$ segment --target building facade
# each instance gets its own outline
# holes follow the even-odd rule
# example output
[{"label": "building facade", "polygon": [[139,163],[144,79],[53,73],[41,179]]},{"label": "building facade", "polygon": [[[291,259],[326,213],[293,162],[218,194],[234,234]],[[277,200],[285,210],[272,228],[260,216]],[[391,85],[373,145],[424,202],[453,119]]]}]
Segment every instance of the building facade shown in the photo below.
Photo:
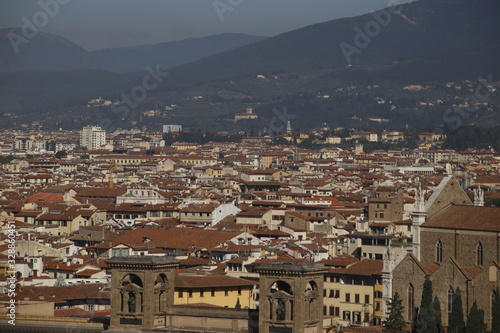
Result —
[{"label": "building facade", "polygon": [[95,150],[99,149],[106,144],[106,132],[101,127],[97,126],[85,126],[80,133],[80,146],[85,147],[90,150]]}]

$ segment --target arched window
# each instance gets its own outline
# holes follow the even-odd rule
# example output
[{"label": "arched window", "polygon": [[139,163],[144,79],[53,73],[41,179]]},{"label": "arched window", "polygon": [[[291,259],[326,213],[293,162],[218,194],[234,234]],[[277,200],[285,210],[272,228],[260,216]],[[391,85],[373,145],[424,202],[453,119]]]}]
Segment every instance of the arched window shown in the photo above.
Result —
[{"label": "arched window", "polygon": [[477,264],[478,266],[482,266],[483,264],[483,256],[484,258],[483,251],[483,247],[481,243],[479,243],[477,247]]},{"label": "arched window", "polygon": [[443,259],[442,253],[443,247],[442,249],[442,244],[441,240],[438,240],[438,242],[436,246],[436,262],[442,262],[442,257]]},{"label": "arched window", "polygon": [[408,320],[410,321],[414,320],[414,312],[415,308],[414,301],[414,289],[412,285],[413,284],[410,284],[408,290]]},{"label": "arched window", "polygon": [[452,312],[452,308],[453,298],[454,292],[453,287],[450,286],[449,290],[448,291],[448,312],[450,313]]}]

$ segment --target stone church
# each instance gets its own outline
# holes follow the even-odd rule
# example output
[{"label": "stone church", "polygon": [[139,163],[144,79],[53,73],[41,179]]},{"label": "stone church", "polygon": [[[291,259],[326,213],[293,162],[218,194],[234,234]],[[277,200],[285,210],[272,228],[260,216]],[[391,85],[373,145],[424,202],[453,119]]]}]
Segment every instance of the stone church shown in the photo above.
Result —
[{"label": "stone church", "polygon": [[474,205],[454,178],[448,175],[426,203],[422,192],[417,193],[415,210],[412,216],[413,232],[413,252],[406,255],[394,268],[390,275],[390,261],[386,260],[385,284],[387,288],[392,288],[391,295],[397,292],[402,297],[405,308],[405,318],[408,322],[413,320],[415,308],[420,306],[423,284],[426,277],[430,278],[433,283],[433,297],[437,296],[441,304],[443,326],[448,326],[448,317],[452,309],[452,298],[457,286],[461,291],[465,320],[474,300],[485,313],[485,321],[491,329],[492,313],[492,303],[494,292],[500,285],[500,208],[483,207],[482,190],[476,189]]}]

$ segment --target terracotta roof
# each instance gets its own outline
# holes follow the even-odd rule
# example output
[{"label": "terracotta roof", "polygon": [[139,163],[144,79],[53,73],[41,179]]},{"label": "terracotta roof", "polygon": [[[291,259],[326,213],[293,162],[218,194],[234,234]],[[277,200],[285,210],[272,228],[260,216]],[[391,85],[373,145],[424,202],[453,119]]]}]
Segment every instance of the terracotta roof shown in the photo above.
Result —
[{"label": "terracotta roof", "polygon": [[453,264],[457,266],[457,267],[464,275],[468,280],[473,280],[478,274],[482,272],[483,268],[479,266],[467,267],[462,267],[458,261],[455,258],[451,257],[450,258]]},{"label": "terracotta roof", "polygon": [[189,288],[212,287],[229,287],[246,286],[250,286],[257,285],[257,283],[252,281],[242,279],[223,275],[177,275],[175,278],[175,288]]},{"label": "terracotta roof", "polygon": [[114,246],[118,244],[127,244],[127,245],[144,243],[144,238],[148,239],[157,247],[168,249],[178,249],[187,250],[196,248],[199,249],[208,249],[216,246],[240,234],[240,232],[232,231],[225,231],[209,230],[190,228],[172,228],[168,229],[148,228],[139,228],[134,230],[126,230],[112,242]]},{"label": "terracotta roof", "polygon": [[335,257],[331,259],[327,259],[319,261],[319,263],[321,263],[325,265],[325,266],[342,267],[346,267],[350,265],[359,261],[358,259],[350,256],[344,255],[342,256]]},{"label": "terracotta roof", "polygon": [[360,261],[349,266],[344,270],[343,274],[356,275],[363,275],[367,276],[376,275],[381,275],[383,268],[383,260],[376,260],[366,259],[361,261]]},{"label": "terracotta roof", "polygon": [[[102,284],[82,284],[80,285],[71,285],[64,287],[34,286],[28,286],[20,287],[16,292],[16,299],[23,300],[54,302],[58,303],[71,299],[84,299],[91,298],[110,299],[110,293],[106,291],[103,291],[104,285]],[[0,300],[8,299],[8,295],[0,295]]]},{"label": "terracotta roof", "polygon": [[431,228],[455,229],[468,230],[476,230],[500,232],[500,208],[496,207],[459,206],[455,205],[450,205],[437,213],[424,223],[422,227]]},{"label": "terracotta roof", "polygon": [[77,307],[76,308],[58,309],[54,310],[54,316],[59,317],[64,317],[74,315],[86,315],[90,314],[85,310]]},{"label": "terracotta roof", "polygon": [[239,212],[236,216],[239,217],[261,217],[270,210],[270,209],[258,207],[252,207],[247,210]]},{"label": "terracotta roof", "polygon": [[57,193],[50,193],[40,192],[30,196],[27,198],[30,202],[37,201],[47,201],[60,202],[64,202],[64,199],[63,194]]},{"label": "terracotta roof", "polygon": [[439,264],[424,264],[417,259],[416,256],[411,253],[410,253],[406,256],[409,256],[412,260],[416,261],[415,262],[420,268],[427,276],[430,276],[440,267]]},{"label": "terracotta roof", "polygon": [[126,193],[126,189],[122,188],[114,188],[114,189],[103,187],[99,188],[89,187],[83,187],[79,188],[76,188],[75,191],[77,192],[77,196],[88,197],[116,197],[122,195]]}]

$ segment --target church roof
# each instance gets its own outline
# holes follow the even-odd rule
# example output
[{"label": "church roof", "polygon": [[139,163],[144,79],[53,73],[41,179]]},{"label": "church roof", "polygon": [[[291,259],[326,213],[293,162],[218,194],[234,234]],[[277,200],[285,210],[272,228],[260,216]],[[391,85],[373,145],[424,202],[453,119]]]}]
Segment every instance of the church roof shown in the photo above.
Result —
[{"label": "church roof", "polygon": [[439,268],[439,264],[425,264],[418,260],[414,254],[410,253],[406,256],[408,257],[416,263],[422,271],[423,272],[428,276],[430,276]]},{"label": "church roof", "polygon": [[500,208],[494,207],[462,206],[451,204],[437,213],[425,222],[421,227],[434,228],[467,230],[489,231],[500,232]]}]

